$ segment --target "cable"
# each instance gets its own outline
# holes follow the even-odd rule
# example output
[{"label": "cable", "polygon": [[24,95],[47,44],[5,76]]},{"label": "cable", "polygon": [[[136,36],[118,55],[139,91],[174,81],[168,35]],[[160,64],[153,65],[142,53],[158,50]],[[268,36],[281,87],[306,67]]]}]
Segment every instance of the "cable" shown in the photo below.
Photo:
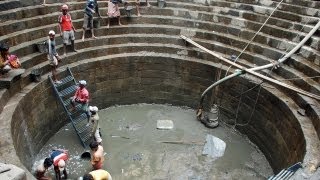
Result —
[{"label": "cable", "polygon": [[[249,43],[247,43],[247,45],[245,47],[236,58],[234,61],[235,63],[243,53],[252,42],[254,39],[262,29],[268,21],[273,14],[277,9],[279,6],[283,1],[284,0],[281,0],[281,3],[280,1],[272,12],[268,17],[266,20],[260,28],[251,39]],[[226,72],[225,76],[227,75],[229,71],[232,66],[233,65],[230,65]]]}]

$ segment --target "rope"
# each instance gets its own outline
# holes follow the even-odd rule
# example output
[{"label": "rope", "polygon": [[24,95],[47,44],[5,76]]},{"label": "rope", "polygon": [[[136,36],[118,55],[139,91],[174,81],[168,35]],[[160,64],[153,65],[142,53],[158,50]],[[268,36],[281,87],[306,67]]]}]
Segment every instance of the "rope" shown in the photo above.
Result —
[{"label": "rope", "polygon": [[[262,81],[253,87],[245,91],[241,90],[240,98],[236,112],[235,123],[234,128],[237,126],[244,126],[248,125],[251,121],[256,108],[256,105],[258,101],[260,95],[262,84],[264,83],[263,79]],[[246,123],[242,124],[237,124],[237,122],[238,114],[242,98],[243,94],[244,94],[254,89],[259,86],[258,92],[254,105],[253,110],[251,111],[249,120]],[[302,77],[298,78],[282,79],[278,81],[286,81],[300,79],[315,78],[320,77],[320,76],[313,76],[311,77]],[[288,46],[283,54],[281,58],[285,56],[285,55],[289,50],[290,47],[291,49],[291,46]],[[277,67],[275,64],[270,71],[266,74],[269,76],[273,70],[274,69],[278,68]],[[306,25],[310,20],[309,18],[308,21],[301,27],[300,31],[302,31]],[[244,51],[245,50],[243,50],[236,59],[235,62]],[[227,74],[232,65],[228,68],[228,69],[226,73]],[[300,35],[298,34],[297,33],[296,38]],[[282,1],[281,1],[276,8],[277,8]],[[258,30],[260,31],[262,28],[262,27]],[[247,48],[249,44],[245,47],[246,48]],[[253,40],[255,36],[254,36],[252,40]],[[267,21],[269,19],[268,17]],[[251,40],[250,43],[252,42]]]},{"label": "rope", "polygon": [[[247,48],[252,42],[255,38],[265,25],[271,17],[275,11],[276,11],[279,6],[284,0],[281,0],[281,2],[279,2],[275,8],[276,9],[273,9],[272,13],[271,13],[263,24],[260,28],[251,39],[250,41],[241,52],[236,58],[234,61],[236,64],[236,62],[239,58],[244,52]],[[229,71],[232,66],[233,65],[230,65],[226,72],[225,76],[227,75]]]},{"label": "rope", "polygon": [[[244,126],[248,125],[251,121],[256,108],[256,106],[258,102],[261,90],[262,84],[264,83],[263,79],[262,81],[253,87],[245,91],[244,90],[244,86],[242,86],[240,97],[237,108],[235,118],[235,123],[234,128],[237,126]],[[256,99],[254,104],[253,109],[251,112],[249,120],[246,123],[242,124],[237,124],[238,115],[242,99],[243,94],[244,94],[254,89],[259,86],[259,88]],[[251,39],[250,41],[236,58],[234,61],[234,64],[244,52],[247,48],[252,42],[265,25],[279,6],[283,1],[283,0],[280,1],[275,8],[260,28]],[[272,67],[272,69],[266,74],[269,76],[273,70],[274,69],[276,69],[278,65],[275,63]],[[291,48],[290,44],[286,49],[282,56],[283,57],[284,57],[286,52],[288,52],[289,48]],[[230,69],[233,65],[230,65],[226,72],[225,76],[227,76],[228,73]],[[305,26],[310,20],[309,18],[308,21],[304,24],[300,30],[301,31],[303,30]],[[221,106],[222,102],[222,99],[224,95],[222,94],[219,105]],[[284,80],[303,79],[301,78],[293,78],[291,79],[284,79]],[[320,77],[320,76],[316,76],[312,77],[308,77],[306,78],[311,78]],[[219,88],[215,88],[215,90],[219,91]],[[300,35],[298,34],[295,36],[297,37]]]}]

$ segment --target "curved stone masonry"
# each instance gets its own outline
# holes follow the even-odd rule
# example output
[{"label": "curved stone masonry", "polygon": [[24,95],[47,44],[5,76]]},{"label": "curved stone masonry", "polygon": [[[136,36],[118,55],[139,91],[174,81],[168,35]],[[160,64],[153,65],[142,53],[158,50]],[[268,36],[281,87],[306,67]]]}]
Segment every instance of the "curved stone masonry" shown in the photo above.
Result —
[{"label": "curved stone masonry", "polygon": [[[256,40],[260,42],[258,43],[264,42],[271,46],[278,48],[282,48],[282,49],[286,48],[287,45],[283,46],[278,44],[283,44],[280,39],[275,39],[269,38],[266,36],[257,36]],[[309,50],[308,50],[304,48],[303,49],[302,51],[306,51],[306,53],[302,53],[302,55],[307,55],[306,58],[310,59],[311,57],[314,58],[319,56],[314,56],[317,54],[312,53],[308,53]],[[238,29],[239,35],[240,37],[244,38],[248,37],[249,39],[250,35],[252,38],[253,34],[253,32],[251,33],[252,35],[246,34],[248,32],[243,33],[239,32],[239,30]],[[235,31],[237,29],[233,30],[231,28],[230,31],[231,33]],[[26,36],[25,34],[23,37],[15,38],[18,39],[24,39],[22,38]],[[222,27],[218,28],[219,27],[218,25],[216,29],[218,30]],[[311,71],[306,71],[309,72]],[[230,26],[228,27],[230,28]],[[41,34],[40,32],[39,34]],[[40,37],[42,37],[41,35]],[[14,39],[13,41],[15,41]],[[244,35],[241,35],[242,34]]]},{"label": "curved stone masonry", "polygon": [[[261,40],[261,38],[258,37],[257,39]],[[269,43],[269,44],[276,44],[276,43]],[[21,37],[17,39],[23,39]],[[306,71],[306,72],[312,72],[312,71]],[[306,54],[306,53],[302,53],[302,54]],[[309,66],[309,70],[311,66]],[[309,54],[309,57],[310,57],[310,54]],[[81,14],[81,13],[80,13]],[[274,53],[273,54],[274,54]],[[308,53],[307,54],[308,54]],[[302,69],[302,68],[301,69]],[[311,76],[312,76],[312,75]]]},{"label": "curved stone masonry", "polygon": [[310,72],[310,71],[309,70],[309,72]]},{"label": "curved stone masonry", "polygon": [[[202,10],[203,12],[204,8],[205,8],[209,10],[207,10],[209,12],[211,12],[212,8],[214,9],[216,7],[210,7],[209,9],[208,8],[208,7],[203,6],[199,6],[197,9],[193,9],[194,10]],[[81,7],[80,5],[79,7],[79,4],[75,4],[76,5],[78,6],[74,7],[72,7],[76,9],[79,8],[77,11],[82,10]],[[197,7],[194,5],[189,5],[187,6],[190,12],[191,9],[192,11],[192,6],[193,7]],[[174,7],[178,7],[179,9],[179,4],[174,4],[174,2],[172,2],[167,5],[169,5],[173,3],[174,5]],[[59,6],[57,6],[56,9],[55,14],[58,9],[59,11]],[[230,15],[234,16],[236,14],[231,12]],[[55,18],[53,18],[53,21],[48,21],[50,22],[55,22]],[[236,11],[236,9],[230,9],[228,10]],[[107,10],[103,10],[100,12],[104,12]],[[223,12],[219,11],[218,12],[223,14]],[[301,26],[299,26],[298,29],[301,29]],[[273,36],[278,34],[276,33],[274,33]],[[291,34],[291,37],[295,37],[297,35],[292,36]],[[238,20],[243,21],[242,19],[238,19]],[[105,3],[101,4],[104,5],[105,5]],[[47,24],[49,22],[47,21],[46,21]],[[35,26],[31,26],[29,27],[33,27]],[[275,28],[277,27],[273,27],[271,28]],[[258,29],[254,29],[252,30],[256,30]],[[251,27],[251,25],[250,26],[247,28]],[[70,5],[74,5],[74,4],[72,4]],[[252,27],[256,27],[254,26],[252,26]],[[282,36],[281,36],[282,38],[284,37]],[[280,20],[282,19],[277,19]],[[39,24],[41,23],[36,23]],[[284,30],[286,29],[281,29]],[[226,8],[225,6],[224,8]],[[163,14],[165,14],[164,12]],[[225,13],[224,15],[226,15]],[[296,39],[295,41],[297,41]]]},{"label": "curved stone masonry", "polygon": [[[318,9],[314,7],[310,6],[303,7],[302,5],[297,5],[300,3],[294,3],[288,4],[291,2],[287,1],[285,1],[281,3],[281,5],[277,8],[282,11],[289,12],[296,14],[310,16],[314,16],[318,14]],[[258,5],[266,7],[276,7],[280,1],[279,2],[269,1],[259,0],[255,1],[241,0],[224,0],[233,3],[240,3],[245,4]]]},{"label": "curved stone masonry", "polygon": [[[237,45],[238,44],[240,45],[239,49],[240,48],[246,44],[240,41],[241,40],[236,40],[230,39],[229,42],[228,42],[228,39],[226,42],[222,42],[224,43],[230,43],[232,41],[236,42],[235,44]],[[220,36],[221,36],[220,39],[216,37],[218,36],[216,34],[215,38],[217,40],[218,40],[222,39],[227,37],[223,37],[222,33]],[[274,54],[272,55],[276,54],[276,52],[274,51],[270,51],[269,55],[270,54]],[[103,33],[103,29],[99,29],[97,32],[99,33],[97,34],[101,34],[98,32],[101,32],[102,31]],[[201,36],[202,39],[204,37],[207,38],[207,36]],[[280,57],[279,50],[277,53],[279,54],[278,57]],[[309,72],[314,72],[314,70],[312,71],[307,71],[307,72],[311,73]],[[257,46],[255,47],[259,48],[261,47]],[[315,74],[319,73],[317,72],[313,73]],[[24,61],[22,58],[22,62]],[[32,49],[30,46],[29,49],[31,48]],[[209,35],[208,32],[207,34]],[[234,44],[229,44],[232,45]],[[15,52],[14,50],[13,52]],[[308,67],[307,65],[306,67]]]},{"label": "curved stone masonry", "polygon": [[[274,51],[272,50],[266,51],[260,47],[259,45],[255,45],[255,43],[251,43],[253,44],[249,46],[251,52],[255,54],[251,55],[247,55],[247,52],[243,55],[247,57],[243,58],[246,59],[252,63],[252,64],[256,64],[259,65],[267,63],[278,57],[282,56],[281,55],[280,51]],[[237,45],[239,48],[239,52],[241,48],[241,47],[245,46],[245,43],[238,40],[237,41],[232,39],[231,40],[225,39],[228,37],[221,34],[216,34],[213,38],[211,34],[207,33],[196,33],[195,37],[202,38],[200,39],[205,39],[209,38],[214,40],[216,41],[220,41],[225,44],[232,45]],[[39,58],[31,58],[37,61],[35,62],[37,63],[41,62],[46,61],[46,60],[44,55],[36,54]],[[258,55],[254,55],[265,51],[265,56],[267,56],[271,55],[271,59],[265,59],[265,57],[261,57],[257,60]],[[24,61],[22,58],[22,62],[24,66],[28,68],[32,66],[25,66],[26,64],[31,62],[30,60]],[[315,70],[311,71],[307,71],[309,72],[309,74],[315,75],[318,73],[315,68]],[[102,45],[106,44],[107,42],[102,43],[105,40],[97,40],[99,41],[97,45],[101,44]],[[98,35],[100,35],[99,32],[103,31],[103,29],[99,29],[97,32]],[[82,50],[82,43],[79,43],[79,45]],[[307,86],[305,86],[311,88],[315,88],[317,87]],[[292,77],[299,77],[297,76],[289,76]],[[43,59],[40,62],[39,59]],[[287,69],[291,69],[288,66]],[[117,41],[121,43],[123,42],[119,41]],[[305,66],[303,67],[307,67],[309,66]],[[312,70],[312,68],[308,68],[310,69]],[[233,43],[230,42],[233,41]],[[88,46],[91,47],[91,46],[92,45]],[[128,33],[130,32],[125,32]],[[313,74],[311,73],[314,72]]]},{"label": "curved stone masonry", "polygon": [[[300,104],[304,103],[311,109],[309,112],[313,112],[307,116],[310,117],[314,122],[316,129],[318,129],[319,134],[319,123],[317,124],[315,123],[317,119],[319,120],[319,115],[313,106],[310,104],[306,98],[296,94],[293,94],[287,91],[286,94],[282,94],[280,92],[273,92],[272,89],[271,92],[277,94],[277,96],[282,98],[280,101],[283,103],[277,101],[278,104],[287,104],[283,107],[281,106],[281,110],[279,110],[281,113],[289,111],[288,117],[290,120],[286,123],[281,120],[274,122],[276,125],[272,124],[272,123],[260,124],[259,125],[254,124],[245,128],[239,127],[242,132],[247,133],[254,143],[255,142],[261,149],[266,149],[262,151],[265,152],[266,156],[271,164],[276,161],[269,158],[279,157],[283,158],[283,155],[279,155],[279,152],[275,152],[272,150],[270,152],[266,150],[270,146],[261,143],[261,141],[264,142],[265,137],[257,136],[258,134],[254,134],[256,130],[262,127],[270,127],[271,129],[276,131],[271,131],[277,135],[275,139],[279,140],[277,142],[279,145],[278,146],[283,152],[292,152],[293,154],[290,154],[290,158],[298,158],[298,159],[303,159],[308,167],[310,164],[307,163],[311,163],[311,164],[317,164],[319,162],[316,161],[312,162],[311,159],[318,156],[316,155],[319,152],[313,150],[313,148],[317,148],[318,142],[317,136],[310,120],[305,117],[300,117],[300,115],[295,112],[299,107],[296,106],[297,101],[301,101]],[[31,132],[32,130],[29,130],[36,127],[39,128],[40,125],[36,123],[26,122],[26,120],[22,120],[28,115],[16,113],[14,118],[20,119],[17,121],[17,124],[15,123],[15,127],[18,126],[27,126],[28,128],[27,131],[23,131],[23,128],[13,128],[12,131],[15,131],[16,138],[19,138],[14,140],[25,140],[26,144],[24,144],[17,149],[21,151],[21,148],[28,149],[25,151],[30,154],[30,157],[22,157],[22,161],[28,160],[28,158],[32,157],[37,150],[38,146],[32,146],[32,140],[24,139],[24,136],[21,136],[22,134],[19,134],[19,131],[36,138],[39,142],[45,142],[49,135],[47,134],[40,138],[40,134],[35,134]],[[5,109],[8,114],[8,117],[10,117],[10,113],[13,113],[12,109],[8,111],[8,108],[11,108],[15,106],[20,106],[17,110],[24,110],[18,102],[18,104],[14,103],[14,100],[19,100],[19,98],[23,99],[28,97],[26,97],[29,91],[38,92],[38,91],[45,94],[48,93],[50,88],[47,83],[42,82],[40,84],[29,84],[26,75],[20,84],[17,84],[16,90],[9,90],[9,96],[12,97],[9,102],[7,103]],[[170,97],[170,95],[177,94],[176,96],[178,99],[193,98],[197,97],[201,93],[201,88],[206,88],[206,86],[201,86],[201,88],[196,90],[196,92],[189,92],[182,88],[173,88],[171,86],[163,90],[161,87],[154,87],[154,89],[160,89],[161,91],[169,91],[165,93],[162,92],[160,93],[157,92],[151,93],[155,98],[159,93],[161,98],[156,99],[158,103],[166,103],[167,101],[166,98]],[[297,138],[299,140],[300,144],[298,145],[299,147],[293,147],[293,149],[286,147],[287,145],[283,145],[288,143],[289,144],[293,143],[288,134],[280,134],[288,132],[282,128],[293,126],[292,124],[298,125],[296,123],[296,121],[292,121],[292,119],[298,118],[300,124],[298,124],[299,127],[301,124],[303,135],[306,141],[301,144],[301,139]],[[115,37],[111,37],[110,40],[107,40],[107,42],[113,42],[117,44],[118,48],[113,48],[113,50],[110,49],[110,51],[114,51],[114,55],[109,55],[106,57],[100,55],[97,59],[90,59],[88,61],[109,61],[109,59],[120,58],[120,59],[125,57],[121,57],[121,55],[117,53],[122,53],[128,51],[129,52],[137,49],[134,49],[139,47],[147,47],[147,45],[140,46],[140,45],[133,45],[137,47],[130,48],[121,48],[122,45],[120,45],[122,43],[116,40]],[[138,99],[131,99],[131,101],[125,101],[128,97],[125,97],[122,102],[122,96],[127,93],[121,93],[120,87],[128,82],[131,85],[128,81],[131,82],[132,80],[128,80],[124,82],[121,82],[118,79],[124,76],[118,73],[111,74],[109,73],[110,76],[114,76],[114,79],[111,78],[113,84],[117,87],[119,86],[116,95],[120,96],[120,98],[111,100],[111,104],[109,104],[107,106],[111,105],[121,100],[122,103],[131,103],[136,101],[142,100],[139,98]],[[87,64],[85,60],[79,61],[78,56],[75,54],[68,56],[68,63],[75,62],[71,66],[74,66],[75,70],[76,71],[86,72],[87,65],[90,65],[89,67],[93,67],[97,65],[91,65],[91,63]],[[33,57],[24,62],[26,65],[27,61],[31,60],[36,61],[34,62],[36,66],[39,61],[36,57],[43,57],[43,55],[36,54],[34,50],[30,51],[30,48],[26,48],[27,45],[31,45],[27,43],[12,48],[15,49],[16,47],[17,53],[18,51],[26,51],[28,49],[29,52],[34,52],[31,54],[29,53]],[[159,81],[159,75],[153,75],[154,72],[147,72],[146,75],[143,77],[145,83],[141,91],[149,90],[149,87],[146,86],[152,86],[153,81],[147,78],[150,76],[153,78],[157,79],[156,82]],[[191,57],[197,57],[199,55],[205,57],[201,59],[206,59],[208,57],[202,53],[197,51],[185,51],[183,50],[181,51],[181,47],[174,47],[180,49],[179,51],[184,57],[187,55]],[[228,103],[224,103],[225,106],[230,105],[231,109],[234,109],[236,103],[236,98],[231,98],[240,92],[239,91],[231,91],[232,88],[225,88],[230,91],[230,94],[233,95],[226,99],[230,99],[229,105]],[[154,18],[155,16],[149,16],[151,19],[145,18],[146,20],[140,20],[141,23],[148,23],[150,28],[150,25],[161,24],[164,18],[160,18],[160,21]],[[225,43],[231,40],[235,40],[229,37],[227,39],[220,42],[224,44],[215,43],[210,43],[202,40],[203,43],[206,43],[211,46],[222,47]],[[288,160],[281,160],[281,165],[275,167],[273,166],[274,170],[276,171],[286,166],[291,163]],[[8,141],[5,144],[8,148],[0,150],[2,156],[2,152],[10,150],[15,151],[12,147],[12,144],[10,145],[10,137],[4,136],[7,137]],[[108,89],[103,91],[98,91],[96,96],[101,95],[102,96],[109,93],[116,89],[105,87]],[[121,27],[121,28],[113,27],[110,29],[111,34],[118,34],[116,33],[119,29],[123,30],[129,27],[130,28],[130,25],[128,27]],[[194,30],[202,31],[200,29],[206,29],[207,25],[197,26],[197,24],[193,24],[194,27],[199,28]],[[76,20],[76,23],[78,23],[80,28],[82,24],[81,13],[76,13],[77,17],[79,16],[80,20]],[[210,81],[203,81],[198,78],[189,79],[197,82],[200,81],[201,83],[210,84]],[[157,54],[160,60],[161,57],[170,58],[165,56],[168,56],[166,53],[151,53],[151,54]],[[248,100],[245,101],[246,104],[252,105],[252,99],[256,98],[248,95]],[[172,32],[177,32],[180,33],[180,29],[171,29],[169,31],[165,31],[165,33],[177,34]],[[90,73],[95,75],[91,75],[89,78],[94,78],[96,82],[97,79],[101,80],[106,78],[103,77],[96,78],[96,74],[92,72]],[[45,59],[42,61],[44,63],[38,64],[47,70],[45,72],[48,72],[48,66],[46,65]],[[104,32],[106,29],[104,27],[98,30],[98,35],[105,35]],[[180,105],[188,104],[190,102],[178,101],[171,104],[180,104]],[[49,104],[46,102],[51,100],[44,100],[45,103],[47,103],[46,105],[59,108],[57,104]],[[31,112],[32,119],[39,115],[39,112]],[[98,88],[105,88],[103,84],[97,85],[97,87],[93,89],[94,93]],[[93,42],[97,41],[90,41],[89,45],[85,45],[83,47],[93,47]],[[306,147],[306,155],[303,157],[303,152],[300,150],[305,149],[300,147]],[[264,117],[265,114],[261,114],[257,112],[257,117],[268,118]],[[46,9],[52,9],[54,11],[54,7],[60,7],[55,5],[50,5],[50,7]],[[40,36],[42,31],[44,32],[44,28],[36,28],[42,30],[37,32],[36,34],[39,35],[40,32]],[[294,132],[290,130],[287,130],[291,132],[289,134],[291,135],[292,132],[293,134],[301,134],[301,132]],[[179,17],[167,22],[176,23],[178,18]],[[296,57],[297,60],[294,61],[295,63],[299,63],[301,58],[301,57]],[[46,29],[52,28],[54,25],[49,24],[46,26]],[[231,48],[227,51],[240,51],[238,49]],[[247,105],[244,105],[243,111],[246,112],[248,109]],[[190,74],[198,75],[200,72],[190,72]],[[23,88],[23,91],[21,93],[16,93],[20,88]],[[139,22],[135,19],[131,23],[139,24]],[[185,83],[182,85],[191,86],[192,83]],[[82,47],[81,49],[86,50],[84,52],[91,52],[90,49],[83,49]],[[293,98],[287,98],[286,94],[288,95],[292,95]],[[264,113],[267,113],[267,110],[262,107],[260,108],[263,111],[266,110]],[[219,34],[214,33],[214,34],[208,37],[213,37]],[[129,54],[129,57],[133,57],[137,55]],[[21,102],[21,104],[28,105],[27,102]],[[154,8],[149,12],[154,13],[154,10],[157,8]],[[141,31],[141,28],[136,28],[136,31]],[[12,42],[18,42],[20,39],[16,39]],[[38,102],[39,99],[32,100],[33,102]],[[4,126],[7,132],[9,126]],[[199,63],[197,59],[193,59],[193,61]],[[147,69],[151,68],[153,65],[147,66]],[[42,84],[40,89],[35,87],[38,87],[38,85]],[[243,115],[244,117],[248,115],[245,113],[240,114]],[[58,127],[53,128],[51,133],[56,132],[53,130]],[[28,36],[31,37],[30,34],[26,34],[24,36]],[[35,42],[39,42],[39,38],[36,39]],[[131,40],[137,40],[137,38],[131,38]],[[253,55],[249,54],[249,56],[255,57],[254,53]],[[267,90],[263,93],[271,93]],[[192,99],[193,102],[197,102],[196,99]],[[145,57],[142,60],[147,60],[148,58]],[[195,107],[196,104],[191,105],[191,107]],[[176,56],[174,54],[171,54],[171,57]],[[139,95],[140,92],[134,92]],[[3,113],[1,114],[1,118],[3,118]],[[206,13],[201,16],[205,17]],[[152,39],[150,43],[154,43]],[[141,76],[139,83],[141,84]],[[45,114],[49,116],[53,116],[49,114]],[[61,126],[62,123],[56,126]],[[253,85],[249,83],[252,88]],[[135,88],[131,87],[133,91]],[[271,100],[267,98],[266,101]],[[292,99],[295,100],[296,102],[293,102]],[[181,26],[178,23],[177,26]],[[47,35],[37,37],[43,37]],[[224,54],[226,51],[222,51]],[[202,60],[201,63],[205,63]],[[228,92],[226,90],[222,92]],[[40,105],[35,103],[34,105]],[[227,109],[226,112],[230,112]],[[280,126],[275,128],[274,126]],[[283,132],[278,129],[282,129]],[[23,37],[21,34],[20,38]],[[116,66],[115,69],[119,68]],[[33,91],[34,87],[36,90]],[[181,27],[183,27],[183,22]],[[102,40],[97,40],[102,42]],[[78,43],[77,46],[81,44]],[[242,83],[247,81],[242,81]],[[41,116],[39,118],[44,118]],[[46,123],[51,121],[46,121]],[[151,56],[149,53],[148,56]],[[41,110],[43,107],[40,107]],[[272,120],[272,117],[269,117]],[[144,19],[144,17],[140,19]],[[79,32],[77,36],[79,36]],[[239,41],[239,45],[241,42]],[[71,61],[69,61],[69,57]],[[156,64],[158,64],[158,60]],[[101,65],[101,63],[97,63]],[[180,63],[177,64],[182,65]],[[181,78],[179,82],[181,82]],[[150,89],[154,91],[152,88]],[[140,93],[140,97],[142,98]],[[172,53],[175,51],[173,50]],[[140,59],[136,60],[139,61]],[[48,17],[50,19],[50,16]],[[130,37],[127,37],[129,39]],[[170,52],[170,50],[167,51]],[[75,60],[72,60],[74,58]],[[150,60],[153,61],[153,59]],[[247,62],[249,64],[250,62]],[[139,71],[141,73],[141,70]],[[149,100],[146,100],[148,102]],[[152,102],[152,100],[149,101]]]},{"label": "curved stone masonry", "polygon": [[[211,62],[192,59],[178,56],[174,58],[169,54],[165,53],[146,56],[145,55],[125,54],[106,59],[88,59],[70,64],[77,79],[85,79],[90,83],[89,88],[92,98],[92,103],[104,108],[115,104],[152,103],[168,103],[174,105],[196,107],[198,102],[199,95],[207,86],[211,84],[216,73],[215,64]],[[283,94],[276,92],[270,92],[264,89],[261,97],[261,101],[257,107],[254,118],[248,127],[240,128],[241,132],[247,134],[250,139],[259,146],[276,172],[292,163],[303,160],[306,144],[304,133],[300,126],[300,117],[294,112],[294,103],[289,106],[292,101]],[[12,112],[11,131],[16,152],[25,166],[30,167],[31,160],[50,136],[66,123],[65,116],[55,98],[49,82],[45,80],[38,84],[28,85],[24,93],[16,95],[18,102],[11,107],[6,107],[5,111],[14,108]],[[222,104],[232,111],[237,105],[241,88],[249,89],[255,85],[240,77],[220,87],[223,93]],[[243,105],[240,109],[239,123],[246,122],[256,94],[253,91],[244,97]],[[55,126],[49,128],[53,121]],[[281,114],[286,114],[285,118]]]}]

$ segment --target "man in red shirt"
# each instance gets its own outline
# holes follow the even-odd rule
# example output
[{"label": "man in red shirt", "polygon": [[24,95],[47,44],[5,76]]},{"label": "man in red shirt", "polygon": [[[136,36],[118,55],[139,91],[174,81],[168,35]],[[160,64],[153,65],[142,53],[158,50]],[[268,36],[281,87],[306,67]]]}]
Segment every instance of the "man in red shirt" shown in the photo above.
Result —
[{"label": "man in red shirt", "polygon": [[90,115],[89,114],[88,108],[89,100],[89,93],[87,89],[85,88],[86,84],[87,84],[85,80],[80,80],[79,82],[79,86],[76,91],[75,95],[72,98],[71,96],[70,102],[74,111],[76,104],[74,103],[78,103],[81,104],[81,110],[86,113],[86,114],[89,120]]},{"label": "man in red shirt", "polygon": [[62,11],[62,15],[59,16],[58,20],[59,24],[60,32],[61,37],[63,37],[64,51],[64,55],[66,55],[66,47],[69,42],[69,38],[71,41],[71,45],[73,49],[74,52],[77,52],[74,45],[75,36],[74,33],[76,30],[73,25],[72,21],[71,16],[68,12],[68,6],[65,4],[61,7]]}]

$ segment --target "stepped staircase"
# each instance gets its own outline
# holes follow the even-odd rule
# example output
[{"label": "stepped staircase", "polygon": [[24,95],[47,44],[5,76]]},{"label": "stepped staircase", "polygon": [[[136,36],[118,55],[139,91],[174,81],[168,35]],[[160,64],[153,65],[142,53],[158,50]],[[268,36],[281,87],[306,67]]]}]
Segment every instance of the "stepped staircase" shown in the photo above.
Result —
[{"label": "stepped staircase", "polygon": [[91,133],[90,129],[87,125],[87,117],[86,113],[81,110],[81,105],[77,104],[75,108],[73,110],[71,103],[70,104],[70,99],[74,94],[78,86],[74,77],[70,69],[68,68],[67,67],[67,71],[68,75],[65,78],[61,79],[61,83],[58,84],[54,83],[53,79],[49,75],[48,77],[54,90],[55,94],[56,94],[58,99],[67,115],[79,138],[84,148],[86,147],[88,143],[91,138]]}]

